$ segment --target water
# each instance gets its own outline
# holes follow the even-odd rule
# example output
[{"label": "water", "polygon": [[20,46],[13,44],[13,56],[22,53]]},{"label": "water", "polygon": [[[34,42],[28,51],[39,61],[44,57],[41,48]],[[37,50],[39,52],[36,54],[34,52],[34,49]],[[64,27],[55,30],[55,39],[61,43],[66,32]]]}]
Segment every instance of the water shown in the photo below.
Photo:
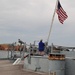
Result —
[{"label": "water", "polygon": [[18,51],[6,51],[0,50],[0,59],[4,59],[11,58],[15,55],[20,56],[20,52]]},{"label": "water", "polygon": [[4,51],[0,50],[0,59],[4,58],[8,58],[8,51]]}]

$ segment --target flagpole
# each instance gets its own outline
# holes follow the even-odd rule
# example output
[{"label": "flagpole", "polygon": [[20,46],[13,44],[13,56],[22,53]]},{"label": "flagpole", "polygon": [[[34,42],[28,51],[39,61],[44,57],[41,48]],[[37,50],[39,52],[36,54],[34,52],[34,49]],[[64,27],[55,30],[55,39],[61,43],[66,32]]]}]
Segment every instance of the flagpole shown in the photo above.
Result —
[{"label": "flagpole", "polygon": [[49,41],[49,37],[50,37],[53,24],[54,19],[57,6],[59,0],[57,0],[56,3],[55,8],[52,19],[49,32],[47,40],[47,44]]}]

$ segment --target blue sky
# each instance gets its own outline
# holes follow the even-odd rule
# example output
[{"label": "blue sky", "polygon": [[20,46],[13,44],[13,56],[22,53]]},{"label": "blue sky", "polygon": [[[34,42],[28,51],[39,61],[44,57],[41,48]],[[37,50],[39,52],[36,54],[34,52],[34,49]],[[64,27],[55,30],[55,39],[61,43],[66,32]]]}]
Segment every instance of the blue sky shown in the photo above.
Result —
[{"label": "blue sky", "polygon": [[[0,43],[11,43],[19,41],[17,40],[19,39],[24,40],[22,41],[29,43],[27,44],[32,43],[36,40],[37,41],[39,41],[41,39],[43,39],[44,42],[46,42],[48,37],[49,30],[51,23],[51,21],[54,10],[56,2],[56,0],[0,0]],[[66,0],[60,0],[60,2],[63,8],[66,12],[68,16],[68,19],[64,22],[63,26],[59,21],[56,13],[55,16],[53,25],[50,38],[49,39],[49,44],[53,43],[53,44],[57,45],[70,46],[75,46],[75,22],[74,18],[75,14],[75,1],[73,0],[72,1]]]}]

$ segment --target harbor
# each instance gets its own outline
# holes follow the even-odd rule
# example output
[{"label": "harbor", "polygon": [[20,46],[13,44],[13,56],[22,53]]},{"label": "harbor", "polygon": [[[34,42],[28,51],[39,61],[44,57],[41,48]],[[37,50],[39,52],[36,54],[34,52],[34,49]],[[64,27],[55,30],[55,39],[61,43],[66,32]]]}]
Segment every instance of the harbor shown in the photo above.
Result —
[{"label": "harbor", "polygon": [[14,1],[6,0],[0,0],[0,35],[1,33],[0,38],[0,75],[75,75],[75,44],[74,40],[75,40],[74,30],[75,23],[74,18],[73,16],[75,15],[74,13],[75,11],[74,4],[75,6],[74,1],[62,0],[64,1],[56,0],[34,0],[12,0]]},{"label": "harbor", "polygon": [[28,50],[26,52],[25,48],[26,50],[25,46],[28,46],[25,44],[23,44],[23,45],[20,49],[23,47],[23,50],[21,51],[15,51],[14,48],[11,50],[6,51],[2,50],[0,52],[0,69],[1,75],[14,75],[12,74],[17,75],[22,75],[20,74],[24,75],[24,74],[28,75],[32,74],[33,75],[37,74],[35,75],[42,75],[40,74],[45,75],[74,75],[75,73],[74,74],[75,64],[75,47],[71,47],[59,46],[52,44],[51,46],[47,46],[45,52],[45,54],[43,55],[39,55],[38,52],[38,48],[36,48],[36,45],[31,45],[33,44],[28,45],[30,47],[26,49]]}]

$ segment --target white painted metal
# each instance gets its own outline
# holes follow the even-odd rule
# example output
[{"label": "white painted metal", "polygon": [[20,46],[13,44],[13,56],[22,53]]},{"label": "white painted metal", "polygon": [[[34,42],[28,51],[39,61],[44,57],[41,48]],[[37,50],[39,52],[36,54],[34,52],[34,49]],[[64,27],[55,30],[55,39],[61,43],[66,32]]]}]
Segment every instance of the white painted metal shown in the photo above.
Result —
[{"label": "white painted metal", "polygon": [[66,70],[65,69],[66,75],[75,75],[75,58],[70,59],[72,58],[66,58],[66,66],[65,64]]},{"label": "white painted metal", "polygon": [[52,72],[50,73],[56,73],[53,75],[65,75],[65,60],[50,60],[49,61],[48,56],[31,56],[31,64],[28,63],[28,58],[25,58],[24,63],[24,68],[33,70],[43,72],[48,72],[46,73],[50,72],[48,73]]},{"label": "white painted metal", "polygon": [[13,65],[16,65],[20,63],[21,62],[21,58],[17,58],[15,62],[14,61]]},{"label": "white painted metal", "polygon": [[28,58],[25,58],[24,63],[24,68],[34,70],[36,71],[49,72],[49,64],[48,55],[47,57],[45,56],[32,56],[31,59],[31,64],[28,63]]},{"label": "white painted metal", "polygon": [[65,75],[65,60],[49,60],[49,73],[53,73],[51,74],[55,73],[55,75]]}]

